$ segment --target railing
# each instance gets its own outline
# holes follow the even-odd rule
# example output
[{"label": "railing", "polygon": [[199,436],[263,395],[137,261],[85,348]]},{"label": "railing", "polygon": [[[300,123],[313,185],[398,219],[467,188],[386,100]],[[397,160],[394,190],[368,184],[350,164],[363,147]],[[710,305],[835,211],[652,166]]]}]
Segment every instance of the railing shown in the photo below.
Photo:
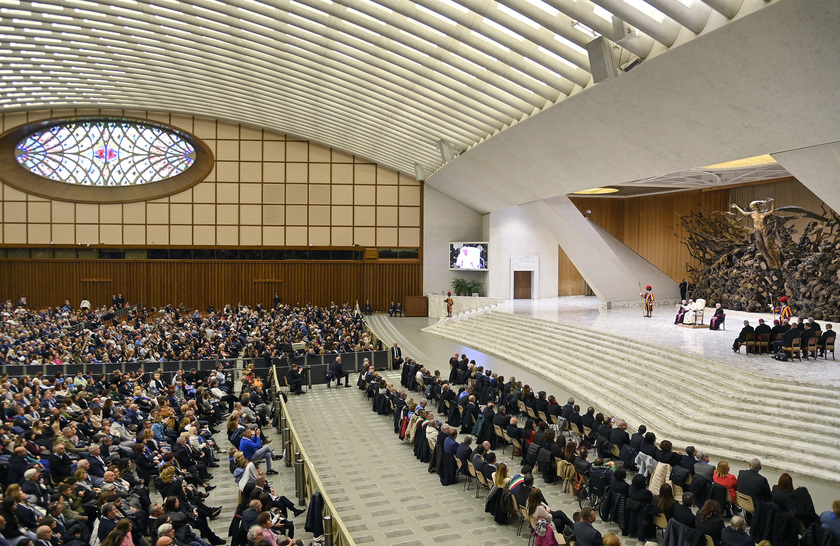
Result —
[{"label": "railing", "polygon": [[277,422],[277,430],[281,434],[287,467],[295,463],[295,471],[296,493],[299,499],[310,498],[315,492],[319,492],[323,499],[322,515],[324,528],[325,546],[356,546],[353,538],[338,514],[337,510],[327,495],[325,487],[319,478],[294,427],[285,402],[282,396],[277,396],[281,386],[278,379],[278,371],[276,366],[272,366],[268,376],[273,384],[272,395],[274,408],[278,417]]}]

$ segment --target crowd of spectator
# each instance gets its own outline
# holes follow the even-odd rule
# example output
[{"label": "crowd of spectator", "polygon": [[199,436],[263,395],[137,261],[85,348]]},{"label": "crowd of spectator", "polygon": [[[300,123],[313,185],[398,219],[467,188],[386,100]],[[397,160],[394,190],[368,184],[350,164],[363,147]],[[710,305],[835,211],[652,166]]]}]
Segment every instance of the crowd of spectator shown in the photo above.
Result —
[{"label": "crowd of spectator", "polygon": [[[544,392],[537,392],[513,378],[506,379],[470,360],[465,354],[451,357],[448,378],[405,357],[398,386],[370,367],[361,371],[357,384],[371,400],[373,412],[393,418],[395,435],[413,444],[414,455],[439,475],[442,486],[454,485],[460,477],[489,485],[484,508],[501,524],[525,510],[531,527],[543,541],[547,530],[581,546],[621,543],[617,536],[603,536],[592,524],[598,518],[618,524],[622,534],[643,541],[656,538],[654,519],[661,514],[668,524],[664,544],[681,544],[675,536],[710,537],[716,546],[797,544],[800,536],[828,541],[840,538],[840,501],[819,516],[805,487],[794,488],[790,474],[784,473],[772,490],[756,458],[735,477],[725,460],[712,465],[708,455],[691,445],[679,453],[669,440],[660,440],[642,424],[631,435],[626,421],[588,408],[583,412],[571,397],[564,404]],[[570,516],[547,505],[541,489],[534,483],[537,475],[547,484],[559,483],[568,494],[600,499],[595,510],[585,509]],[[502,462],[496,450],[510,445],[520,464]],[[750,496],[755,507],[750,513],[739,508],[738,494]]]},{"label": "crowd of spectator", "polygon": [[225,305],[220,311],[210,307],[206,313],[190,312],[182,305],[158,309],[139,306],[114,307],[91,312],[85,309],[74,309],[67,301],[63,306],[34,311],[28,309],[23,299],[14,306],[8,300],[0,309],[0,362],[7,364],[82,364],[148,361],[181,361],[238,358],[275,358],[291,352],[321,354],[373,350],[375,339],[364,328],[364,319],[348,304],[331,304],[327,307],[277,305],[273,308]]}]

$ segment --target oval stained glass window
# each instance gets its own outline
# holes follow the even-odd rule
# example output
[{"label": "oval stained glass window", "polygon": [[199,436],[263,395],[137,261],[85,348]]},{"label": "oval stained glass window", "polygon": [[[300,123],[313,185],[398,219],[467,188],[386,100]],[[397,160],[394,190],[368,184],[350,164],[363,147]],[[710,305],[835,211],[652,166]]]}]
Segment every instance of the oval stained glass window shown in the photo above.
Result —
[{"label": "oval stained glass window", "polygon": [[85,186],[129,186],[153,183],[179,175],[191,167],[196,161],[196,149],[190,142],[175,132],[157,126],[125,120],[81,120],[66,122],[29,134],[18,143],[15,150],[15,158],[20,165],[34,174],[56,181]]}]

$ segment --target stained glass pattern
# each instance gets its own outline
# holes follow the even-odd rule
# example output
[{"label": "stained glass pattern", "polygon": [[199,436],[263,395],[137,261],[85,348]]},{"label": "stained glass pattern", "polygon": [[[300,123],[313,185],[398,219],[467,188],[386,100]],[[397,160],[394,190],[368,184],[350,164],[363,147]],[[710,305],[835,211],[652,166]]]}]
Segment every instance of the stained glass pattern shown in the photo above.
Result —
[{"label": "stained glass pattern", "polygon": [[19,142],[15,151],[16,161],[29,171],[45,178],[77,185],[94,186],[125,186],[151,183],[173,177],[185,171],[195,162],[196,152],[192,144],[177,134],[157,126],[127,121],[96,120],[66,122],[29,135]]}]

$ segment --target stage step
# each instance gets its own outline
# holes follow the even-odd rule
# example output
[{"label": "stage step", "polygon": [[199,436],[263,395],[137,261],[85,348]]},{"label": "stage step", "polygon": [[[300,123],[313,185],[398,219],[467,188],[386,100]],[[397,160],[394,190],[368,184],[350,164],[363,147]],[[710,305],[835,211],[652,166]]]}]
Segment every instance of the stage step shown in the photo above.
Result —
[{"label": "stage step", "polygon": [[840,424],[840,389],[797,381],[768,378],[709,360],[592,330],[492,310],[453,319],[430,326],[425,331],[506,359],[590,402],[601,411],[626,419],[633,428],[643,422],[661,439],[669,439],[677,446],[694,445],[716,457],[746,461],[757,455],[767,467],[803,473],[818,479],[840,482],[840,470],[835,463],[840,441],[836,432]]}]

